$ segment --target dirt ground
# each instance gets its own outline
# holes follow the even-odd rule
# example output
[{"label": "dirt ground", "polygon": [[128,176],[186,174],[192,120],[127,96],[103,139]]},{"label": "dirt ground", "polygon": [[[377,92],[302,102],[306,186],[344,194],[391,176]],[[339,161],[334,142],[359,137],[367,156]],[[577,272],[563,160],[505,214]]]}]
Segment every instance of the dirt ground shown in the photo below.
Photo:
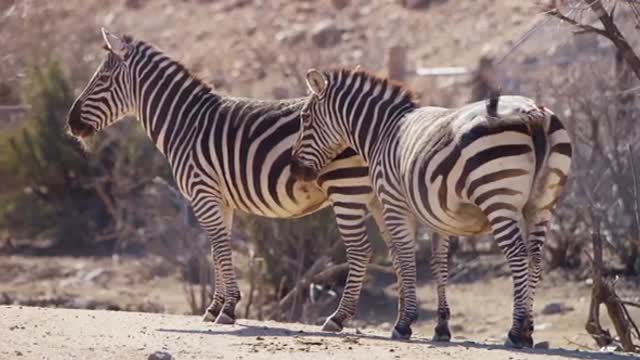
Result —
[{"label": "dirt ground", "polygon": [[435,344],[419,336],[408,342],[389,341],[385,332],[370,330],[357,333],[352,330],[340,335],[334,335],[317,332],[317,327],[305,325],[241,320],[236,326],[219,326],[203,323],[195,316],[190,316],[94,310],[76,310],[13,306],[0,306],[0,359],[140,359],[158,351],[168,352],[176,359],[256,359],[267,358],[290,359],[433,359],[491,359],[624,359],[632,356],[557,349],[545,350],[511,350],[494,343],[479,343],[467,341],[455,341],[450,344]]},{"label": "dirt ground", "polygon": [[[185,315],[190,311],[179,274],[158,257],[113,258],[0,256],[0,304],[14,305],[0,308],[0,341],[10,341],[6,347],[0,343],[0,358],[10,355],[7,349],[36,357],[46,351],[54,351],[55,355],[73,354],[79,357],[91,347],[105,357],[115,356],[115,351],[121,348],[138,355],[167,346],[179,358],[212,354],[220,348],[237,349],[248,356],[263,356],[270,351],[293,355],[301,347],[297,338],[282,336],[285,328],[293,332],[302,329],[317,342],[323,345],[308,345],[310,357],[326,344],[332,350],[337,344],[345,351],[355,344],[342,343],[343,337],[337,338],[324,334],[309,335],[319,330],[319,326],[266,323],[263,330],[257,322],[241,320],[242,326],[231,328],[212,327],[199,322],[199,318],[163,315],[129,314],[123,312],[44,310],[19,305],[93,309],[111,309]],[[385,358],[405,351],[412,355],[428,350],[439,356],[455,350],[456,357],[471,358],[484,352],[504,358],[524,358],[529,354],[490,350],[487,346],[469,345],[467,341],[485,344],[502,344],[511,320],[511,280],[502,256],[484,256],[478,262],[483,268],[475,268],[472,261],[463,266],[472,277],[452,268],[452,281],[448,288],[448,296],[452,312],[451,327],[455,342],[461,345],[454,348],[425,344],[425,339],[431,338],[435,324],[436,293],[433,281],[423,278],[418,289],[421,316],[413,328],[417,340],[406,346],[386,341],[395,316],[396,295],[392,284],[382,288],[386,296],[372,299],[370,293],[363,294],[357,318],[348,325],[347,334],[353,335],[356,328],[366,334],[379,334],[383,339],[361,339],[357,348],[364,351],[363,357],[372,354]],[[575,274],[554,271],[546,273],[536,299],[535,314],[536,325],[535,342],[549,342],[552,348],[564,348],[551,353],[566,356],[573,350],[598,351],[584,327],[589,301],[590,287],[587,281],[571,279]],[[638,302],[640,297],[637,284],[620,280],[617,287],[621,297]],[[197,339],[210,339],[206,334],[219,334],[213,347],[200,346]],[[631,308],[633,318],[640,319],[640,309]],[[49,342],[56,344],[48,350],[38,347]],[[112,336],[114,341],[105,346],[101,340]],[[603,326],[613,328],[607,318],[603,315]],[[80,340],[77,335],[85,330],[88,338]],[[177,332],[162,332],[160,328],[181,330]],[[241,319],[244,305],[241,301],[238,315]],[[89,321],[95,321],[101,325],[94,328]],[[257,335],[271,339],[257,341]],[[127,344],[130,335],[135,344]],[[248,352],[255,347],[259,353]],[[241,289],[247,285],[241,281]]]}]

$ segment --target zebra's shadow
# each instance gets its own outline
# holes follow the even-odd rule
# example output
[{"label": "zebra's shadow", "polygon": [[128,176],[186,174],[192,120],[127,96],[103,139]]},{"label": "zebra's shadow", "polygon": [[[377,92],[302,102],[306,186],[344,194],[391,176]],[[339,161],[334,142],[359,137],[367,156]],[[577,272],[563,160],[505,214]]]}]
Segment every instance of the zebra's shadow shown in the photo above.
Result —
[{"label": "zebra's shadow", "polygon": [[350,328],[341,333],[333,333],[318,331],[310,331],[296,330],[293,323],[291,329],[280,326],[276,323],[267,323],[261,326],[246,324],[237,324],[230,326],[212,326],[216,328],[202,329],[181,329],[159,328],[154,331],[161,332],[200,335],[231,335],[240,337],[253,338],[261,337],[265,338],[290,337],[299,337],[305,341],[309,338],[343,339],[352,338],[368,339],[385,342],[391,345],[400,345],[404,343],[422,344],[430,348],[472,349],[491,350],[501,350],[524,354],[555,356],[567,358],[591,360],[614,360],[639,359],[635,356],[625,354],[572,350],[559,348],[545,349],[515,349],[496,344],[480,343],[469,341],[436,342],[420,337],[415,337],[407,341],[390,339],[390,337],[371,333],[357,333]]}]

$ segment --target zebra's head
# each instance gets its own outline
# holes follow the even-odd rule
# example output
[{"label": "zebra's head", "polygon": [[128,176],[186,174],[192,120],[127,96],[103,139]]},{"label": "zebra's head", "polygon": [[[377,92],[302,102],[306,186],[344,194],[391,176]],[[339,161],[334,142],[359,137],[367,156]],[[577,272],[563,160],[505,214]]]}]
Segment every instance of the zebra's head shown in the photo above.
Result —
[{"label": "zebra's head", "polygon": [[106,57],[98,68],[85,88],[74,102],[68,115],[67,126],[72,135],[81,138],[87,137],[108,126],[127,115],[133,113],[133,108],[130,90],[130,78],[128,68],[128,60],[133,49],[132,40],[127,37],[121,38],[108,32],[103,28],[102,33],[105,43]]},{"label": "zebra's head", "polygon": [[293,147],[292,156],[292,173],[294,177],[306,181],[314,180],[318,177],[321,170],[342,151],[348,147],[344,127],[340,126],[337,117],[330,105],[336,95],[335,91],[331,87],[330,79],[326,74],[311,68],[306,75],[306,83],[311,94],[301,113],[301,127],[298,138]]}]

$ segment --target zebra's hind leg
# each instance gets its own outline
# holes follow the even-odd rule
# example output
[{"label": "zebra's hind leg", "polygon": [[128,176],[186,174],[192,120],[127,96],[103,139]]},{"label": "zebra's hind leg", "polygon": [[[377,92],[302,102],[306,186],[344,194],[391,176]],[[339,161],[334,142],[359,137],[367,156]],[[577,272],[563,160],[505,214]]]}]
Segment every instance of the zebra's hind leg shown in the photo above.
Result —
[{"label": "zebra's hind leg", "polygon": [[384,209],[385,224],[392,239],[392,243],[390,247],[390,251],[393,261],[394,269],[398,277],[400,296],[398,318],[392,332],[392,339],[409,339],[412,334],[411,325],[417,320],[418,316],[416,289],[416,272],[415,249],[416,225],[415,216],[402,209],[397,209],[390,206]]},{"label": "zebra's hind leg", "polygon": [[356,313],[358,302],[367,268],[372,255],[372,249],[367,234],[365,222],[366,207],[356,208],[341,206],[341,203],[334,203],[334,211],[336,215],[337,226],[345,245],[348,265],[348,275],[340,303],[337,309],[325,322],[322,329],[323,331],[336,332],[342,331],[345,321],[352,318]]},{"label": "zebra's hind leg", "polygon": [[544,245],[549,222],[550,214],[548,214],[548,218],[538,219],[529,227],[528,241],[528,245],[530,261],[530,283],[528,311],[529,319],[529,326],[525,336],[528,346],[532,347],[534,342],[532,335],[534,330],[533,307],[536,289],[540,281],[542,274],[543,252]]},{"label": "zebra's hind leg", "polygon": [[[237,303],[240,299],[240,292],[236,279],[232,261],[232,256],[230,240],[230,233],[233,214],[233,210],[225,207],[221,203],[216,197],[208,196],[207,197],[195,198],[193,202],[193,206],[194,212],[204,230],[207,234],[211,248],[211,253],[216,269],[216,294],[222,291],[222,296],[214,297],[213,301],[210,307],[212,311],[206,311],[213,316],[215,309],[218,313],[214,323],[221,324],[231,324],[235,323],[235,308]],[[219,310],[217,307],[222,299],[224,300]]]},{"label": "zebra's hind leg", "polygon": [[513,322],[506,341],[505,346],[519,348],[531,346],[527,335],[529,331],[529,304],[530,296],[529,289],[530,285],[528,248],[524,238],[527,234],[527,230],[521,215],[512,211],[512,206],[492,206],[492,212],[487,213],[496,242],[506,257],[512,273],[513,283]]},{"label": "zebra's hind leg", "polygon": [[438,306],[437,311],[438,315],[437,324],[433,338],[433,341],[449,342],[451,338],[451,335],[448,324],[450,316],[450,311],[446,296],[446,289],[448,277],[448,252],[450,239],[439,234],[434,233],[432,237],[432,256],[431,263],[432,271],[437,283],[437,288]]}]

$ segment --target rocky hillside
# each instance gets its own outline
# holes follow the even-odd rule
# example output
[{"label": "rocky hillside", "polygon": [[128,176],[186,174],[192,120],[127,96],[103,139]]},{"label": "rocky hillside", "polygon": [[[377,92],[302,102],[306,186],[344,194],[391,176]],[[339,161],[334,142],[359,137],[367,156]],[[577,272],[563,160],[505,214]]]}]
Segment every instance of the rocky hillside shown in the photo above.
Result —
[{"label": "rocky hillside", "polygon": [[[51,57],[60,59],[79,86],[88,78],[101,56],[99,27],[104,26],[114,32],[125,33],[154,43],[182,61],[192,70],[223,92],[246,96],[267,97],[282,97],[300,95],[304,90],[299,81],[301,75],[309,66],[326,67],[361,65],[373,71],[382,71],[387,49],[395,44],[408,47],[408,63],[411,68],[427,66],[476,66],[479,56],[486,54],[500,55],[508,51],[517,40],[540,19],[540,10],[534,4],[517,0],[491,1],[428,1],[429,5],[424,7],[407,6],[396,0],[371,1],[367,0],[318,1],[302,0],[216,0],[128,0],[124,1],[72,0],[61,2],[39,2],[12,0],[1,5],[0,38],[4,54],[0,73],[6,92],[15,87],[25,66]],[[419,93],[427,93],[429,84],[410,77]],[[6,104],[17,97],[4,94]]]}]

